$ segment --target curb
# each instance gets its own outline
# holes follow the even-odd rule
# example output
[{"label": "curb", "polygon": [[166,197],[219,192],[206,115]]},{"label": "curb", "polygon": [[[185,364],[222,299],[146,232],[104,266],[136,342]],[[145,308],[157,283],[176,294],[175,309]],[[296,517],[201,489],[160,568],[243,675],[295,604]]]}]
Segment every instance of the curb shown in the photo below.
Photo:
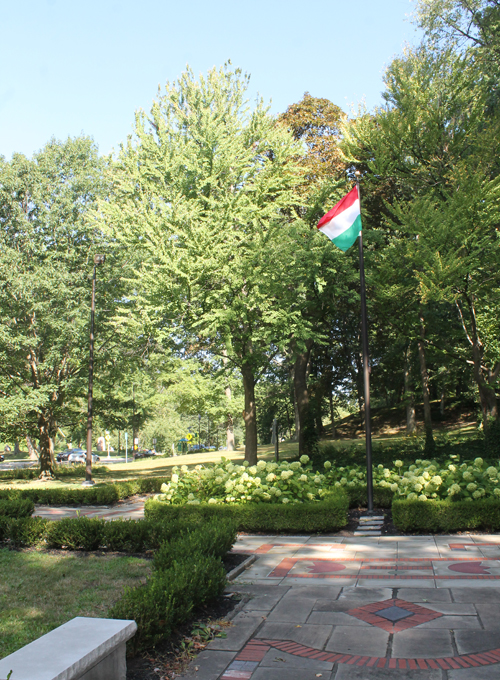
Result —
[{"label": "curb", "polygon": [[229,572],[227,574],[227,581],[231,582],[244,571],[250,567],[257,559],[257,555],[251,555],[239,565]]}]

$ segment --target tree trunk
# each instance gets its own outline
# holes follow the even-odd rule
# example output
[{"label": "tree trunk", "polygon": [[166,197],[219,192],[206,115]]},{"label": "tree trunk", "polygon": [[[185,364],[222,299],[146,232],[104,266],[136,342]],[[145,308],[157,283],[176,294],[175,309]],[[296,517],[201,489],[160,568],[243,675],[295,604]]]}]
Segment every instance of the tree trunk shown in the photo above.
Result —
[{"label": "tree trunk", "polygon": [[[233,418],[231,412],[228,410],[226,417],[226,446],[228,451],[232,451],[235,449],[234,426]],[[226,398],[229,403],[232,398],[232,394],[231,389],[228,384],[225,389]]]},{"label": "tree trunk", "polygon": [[478,388],[483,418],[483,426],[485,434],[488,429],[489,419],[498,419],[498,411],[496,395],[494,388],[489,385],[482,372],[482,349],[476,336],[472,348],[473,363],[474,361],[473,370],[474,378]]},{"label": "tree trunk", "polygon": [[[226,415],[226,446],[228,451],[233,451],[235,448],[234,427],[234,423],[231,411],[229,408],[229,405],[232,399],[232,390],[228,382],[225,388],[225,394],[228,405],[228,411]],[[227,354],[227,350],[225,348],[223,351],[223,362],[225,368],[228,362]]]},{"label": "tree trunk", "polygon": [[444,386],[441,391],[440,404],[440,414],[444,419],[445,411],[445,391]]},{"label": "tree trunk", "polygon": [[429,388],[429,381],[426,363],[425,350],[425,329],[423,316],[420,314],[420,337],[418,341],[418,348],[422,386],[424,410],[425,445],[425,452],[432,453],[435,447],[433,436]]},{"label": "tree trunk", "polygon": [[243,380],[245,403],[244,419],[245,425],[245,459],[251,465],[257,464],[257,425],[255,395],[255,380],[252,368],[245,364],[241,369]]},{"label": "tree trunk", "polygon": [[467,298],[472,330],[470,339],[472,346],[473,370],[474,379],[477,385],[479,393],[483,418],[483,423],[484,433],[487,434],[489,418],[497,420],[499,415],[495,390],[492,386],[497,378],[500,369],[498,364],[493,371],[489,370],[486,378],[483,367],[484,347],[479,336],[476,321],[475,305],[473,299]]},{"label": "tree trunk", "polygon": [[54,475],[55,462],[54,457],[53,441],[51,435],[54,429],[51,425],[51,421],[40,414],[38,421],[39,434],[40,452],[40,464],[41,470],[40,475],[40,479],[44,480],[53,479]]},{"label": "tree trunk", "polygon": [[19,440],[16,439],[15,441],[14,448],[14,455],[16,455],[16,456],[20,454],[20,449]]},{"label": "tree trunk", "polygon": [[329,406],[330,410],[331,426],[332,437],[334,440],[336,435],[335,422],[335,415],[333,399],[333,393],[331,389],[329,391]]},{"label": "tree trunk", "polygon": [[416,418],[414,394],[411,377],[411,365],[410,361],[411,357],[411,353],[410,346],[408,346],[405,356],[404,387],[406,406],[406,431],[408,435],[413,435],[416,430]]},{"label": "tree trunk", "polygon": [[291,437],[291,441],[299,441],[300,433],[300,424],[299,411],[296,397],[295,386],[295,376],[294,365],[290,363],[290,368],[289,372],[292,385],[291,395],[294,409],[294,422],[295,432]]},{"label": "tree trunk", "polygon": [[310,412],[309,403],[309,397],[307,385],[307,374],[312,341],[308,341],[306,350],[297,354],[294,366],[294,389],[299,419],[299,456],[310,453],[311,449],[314,444],[314,418]]},{"label": "tree trunk", "polygon": [[38,456],[36,450],[30,437],[27,434],[26,438],[27,446],[29,454],[29,459],[32,460],[38,461]]}]

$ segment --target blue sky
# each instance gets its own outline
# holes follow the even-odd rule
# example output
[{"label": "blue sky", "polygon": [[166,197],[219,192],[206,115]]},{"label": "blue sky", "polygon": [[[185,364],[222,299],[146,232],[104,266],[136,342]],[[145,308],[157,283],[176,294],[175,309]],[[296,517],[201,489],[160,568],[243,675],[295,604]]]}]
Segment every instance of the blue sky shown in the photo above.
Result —
[{"label": "blue sky", "polygon": [[383,70],[406,43],[415,44],[420,36],[407,18],[413,8],[411,0],[301,0],[255,0],[242,4],[225,0],[194,0],[185,3],[155,0],[88,0],[82,3],[71,0],[20,0],[3,4],[0,14],[2,37],[0,48],[0,154],[9,159],[14,151],[31,156],[53,136],[59,139],[83,133],[94,137],[102,154],[111,152],[132,130],[135,110],[149,108],[160,84],[177,79],[188,63],[197,74],[228,61],[251,74],[250,97],[259,94],[272,103],[272,111],[278,114],[308,91],[314,96],[329,98],[347,112],[363,98],[370,109],[381,103]]}]

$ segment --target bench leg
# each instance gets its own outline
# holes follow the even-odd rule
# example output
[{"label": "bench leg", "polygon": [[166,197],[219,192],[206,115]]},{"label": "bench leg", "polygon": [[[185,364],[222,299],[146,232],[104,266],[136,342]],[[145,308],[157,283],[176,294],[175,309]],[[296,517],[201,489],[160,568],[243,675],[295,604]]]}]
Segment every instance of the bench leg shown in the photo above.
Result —
[{"label": "bench leg", "polygon": [[85,672],[78,680],[126,680],[126,643],[123,642],[109,655],[100,661],[97,665]]}]

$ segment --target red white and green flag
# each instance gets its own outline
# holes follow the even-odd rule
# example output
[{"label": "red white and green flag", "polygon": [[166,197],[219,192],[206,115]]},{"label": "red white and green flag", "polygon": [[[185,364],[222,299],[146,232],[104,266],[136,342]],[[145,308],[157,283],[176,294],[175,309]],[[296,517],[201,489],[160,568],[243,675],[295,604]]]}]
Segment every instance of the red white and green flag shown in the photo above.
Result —
[{"label": "red white and green flag", "polygon": [[357,186],[354,186],[352,190],[346,195],[327,213],[322,217],[318,223],[317,228],[330,238],[334,244],[344,252],[348,250],[355,242],[362,227],[361,222],[359,194]]}]

